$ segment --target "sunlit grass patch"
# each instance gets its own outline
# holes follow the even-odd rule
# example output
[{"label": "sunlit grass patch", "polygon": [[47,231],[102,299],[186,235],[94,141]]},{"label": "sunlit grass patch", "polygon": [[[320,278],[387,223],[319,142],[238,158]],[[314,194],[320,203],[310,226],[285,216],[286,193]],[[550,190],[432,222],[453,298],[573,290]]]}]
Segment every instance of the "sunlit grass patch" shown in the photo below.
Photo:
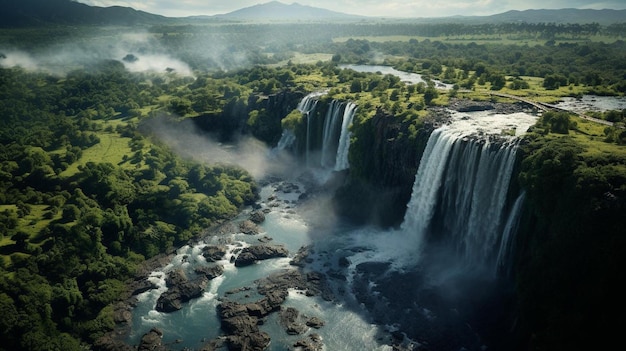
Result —
[{"label": "sunlit grass patch", "polygon": [[602,141],[601,138],[594,138],[581,134],[573,134],[572,136],[585,148],[585,152],[583,152],[583,156],[596,158],[601,157],[609,157],[612,159],[622,159],[626,163],[626,146],[609,143]]},{"label": "sunlit grass patch", "polygon": [[20,219],[19,228],[23,231],[29,234],[31,239],[35,237],[40,231],[49,225],[52,220],[61,218],[61,210],[53,217],[49,219],[45,219],[45,215],[48,209],[49,205],[30,205],[30,213]]},{"label": "sunlit grass patch", "polygon": [[130,146],[129,147],[130,138],[120,136],[116,133],[99,133],[100,142],[97,144],[84,150],[80,159],[69,166],[66,170],[61,173],[61,177],[70,177],[78,171],[78,167],[89,162],[104,163],[109,163],[130,169],[136,168],[136,166],[131,163],[126,161],[124,156],[130,158],[133,153]]},{"label": "sunlit grass patch", "polygon": [[274,65],[277,66],[284,66],[290,62],[293,64],[314,64],[318,62],[326,62],[332,59],[333,54],[323,53],[315,53],[309,54],[298,52],[294,52],[292,57],[290,59],[284,60]]}]

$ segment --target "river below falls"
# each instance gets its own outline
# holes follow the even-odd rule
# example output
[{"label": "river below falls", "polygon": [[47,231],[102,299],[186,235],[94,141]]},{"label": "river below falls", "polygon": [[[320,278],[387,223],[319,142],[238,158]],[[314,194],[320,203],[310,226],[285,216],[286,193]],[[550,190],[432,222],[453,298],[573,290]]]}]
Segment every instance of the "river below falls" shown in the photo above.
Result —
[{"label": "river below falls", "polygon": [[[326,272],[339,270],[336,253],[347,252],[354,254],[357,250],[349,251],[348,236],[336,235],[341,226],[327,213],[320,212],[321,207],[299,209],[297,205],[299,196],[306,191],[301,183],[278,181],[264,186],[261,191],[259,205],[261,210],[265,210],[265,221],[259,225],[261,232],[255,236],[236,232],[209,236],[195,244],[181,247],[168,265],[151,273],[149,280],[159,288],[137,295],[138,302],[132,313],[132,329],[127,341],[130,345],[138,345],[143,335],[155,327],[163,331],[163,344],[172,350],[199,349],[208,341],[221,336],[220,323],[216,310],[220,298],[237,289],[249,289],[244,302],[256,300],[261,297],[255,291],[255,281],[285,269],[302,269],[289,264],[291,260],[302,246],[315,245],[314,254],[310,255],[306,269]],[[318,317],[326,324],[319,329],[311,329],[302,335],[288,335],[278,319],[278,313],[271,314],[260,328],[271,336],[270,350],[285,350],[311,332],[321,336],[326,350],[390,350],[389,335],[384,328],[373,323],[364,308],[346,291],[347,277],[342,275],[330,281],[338,297],[333,301],[327,301],[318,296],[307,296],[299,291],[291,291],[282,307],[293,307],[308,317]],[[159,312],[155,310],[157,299],[166,290],[165,277],[170,270],[181,268],[192,278],[194,266],[206,264],[206,260],[202,255],[202,247],[215,244],[226,244],[230,250],[218,264],[224,265],[224,274],[210,281],[201,297],[184,304],[181,310],[171,313]],[[236,267],[230,259],[236,249],[266,241],[273,245],[282,244],[290,251],[290,257],[264,260],[248,267]],[[247,210],[234,220],[235,224],[248,218],[251,210]],[[312,226],[306,216],[313,217],[323,225]],[[336,233],[333,240],[323,240],[331,231]]]}]

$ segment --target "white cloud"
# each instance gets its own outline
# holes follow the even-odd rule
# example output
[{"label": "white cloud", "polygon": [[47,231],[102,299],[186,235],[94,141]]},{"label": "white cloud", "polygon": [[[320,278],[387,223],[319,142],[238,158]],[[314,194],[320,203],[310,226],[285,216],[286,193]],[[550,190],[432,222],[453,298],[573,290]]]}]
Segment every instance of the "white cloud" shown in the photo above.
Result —
[{"label": "white cloud", "polygon": [[[618,9],[626,9],[626,1],[620,0],[591,1],[587,0],[528,0],[521,2],[517,0],[396,0],[388,1],[368,0],[296,0],[299,4],[329,9],[335,11],[369,16],[408,17],[435,17],[461,15],[486,15],[499,13],[511,10],[572,8],[601,9],[605,8]],[[77,1],[97,6],[126,6],[152,13],[175,17],[181,17],[195,15],[209,15],[222,14],[261,3],[269,2],[269,0],[165,0],[79,0]],[[292,0],[283,0],[284,3],[292,3]]]}]

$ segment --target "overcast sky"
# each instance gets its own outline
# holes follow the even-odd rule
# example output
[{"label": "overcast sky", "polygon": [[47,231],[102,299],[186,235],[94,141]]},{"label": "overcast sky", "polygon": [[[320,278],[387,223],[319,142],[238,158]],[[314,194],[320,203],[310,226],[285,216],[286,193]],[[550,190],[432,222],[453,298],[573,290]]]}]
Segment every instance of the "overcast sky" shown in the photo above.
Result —
[{"label": "overcast sky", "polygon": [[[577,8],[586,9],[626,9],[626,0],[512,0],[298,0],[299,4],[312,6],[352,14],[370,16],[405,17],[438,17],[458,15],[489,15],[504,12],[509,10],[542,9]],[[182,17],[196,15],[210,15],[223,14],[246,7],[268,2],[271,0],[76,0],[90,5],[107,7],[115,5],[131,7],[135,9],[171,17]],[[290,4],[295,1],[289,0],[284,0],[283,3]]]}]

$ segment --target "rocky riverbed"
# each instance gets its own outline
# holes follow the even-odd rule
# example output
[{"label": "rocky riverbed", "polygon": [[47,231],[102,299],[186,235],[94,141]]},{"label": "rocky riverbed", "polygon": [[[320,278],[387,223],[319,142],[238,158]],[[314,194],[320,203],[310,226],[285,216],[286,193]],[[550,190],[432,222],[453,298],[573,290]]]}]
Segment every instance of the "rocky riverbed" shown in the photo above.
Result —
[{"label": "rocky riverbed", "polygon": [[[270,243],[273,239],[270,233],[264,233],[261,227],[267,214],[278,210],[286,216],[294,216],[296,203],[308,199],[299,183],[280,182],[275,187],[275,192],[258,204],[241,220],[225,223],[207,232],[205,237],[190,244],[198,244],[204,240],[219,243],[201,246],[201,255],[204,262],[191,270],[180,268],[171,269],[164,274],[165,289],[154,282],[154,272],[170,265],[176,254],[163,255],[147,261],[138,272],[137,276],[128,286],[128,294],[114,307],[116,329],[102,337],[94,347],[99,350],[165,350],[180,349],[179,340],[164,342],[167,336],[165,331],[156,326],[144,333],[136,345],[130,345],[127,341],[133,327],[132,309],[138,305],[140,295],[163,289],[153,308],[160,313],[173,313],[180,310],[191,301],[202,297],[211,281],[224,275],[224,262],[230,262],[237,269],[259,264],[266,260],[278,258],[290,258],[291,268],[283,269],[257,281],[251,286],[244,286],[230,290],[218,297],[216,312],[219,318],[222,332],[220,336],[203,342],[202,350],[265,350],[271,342],[269,334],[260,329],[270,315],[276,315],[287,335],[302,335],[292,346],[301,350],[321,350],[323,346],[322,336],[310,331],[325,327],[325,321],[317,316],[307,316],[292,306],[282,306],[291,291],[308,297],[317,296],[328,301],[333,300],[333,293],[326,283],[326,276],[319,272],[303,270],[303,263],[308,254],[304,247],[292,253],[283,245]],[[241,233],[258,239],[258,244],[241,245],[228,237],[235,233]],[[194,258],[183,255],[180,259],[183,265],[191,262]]]}]

